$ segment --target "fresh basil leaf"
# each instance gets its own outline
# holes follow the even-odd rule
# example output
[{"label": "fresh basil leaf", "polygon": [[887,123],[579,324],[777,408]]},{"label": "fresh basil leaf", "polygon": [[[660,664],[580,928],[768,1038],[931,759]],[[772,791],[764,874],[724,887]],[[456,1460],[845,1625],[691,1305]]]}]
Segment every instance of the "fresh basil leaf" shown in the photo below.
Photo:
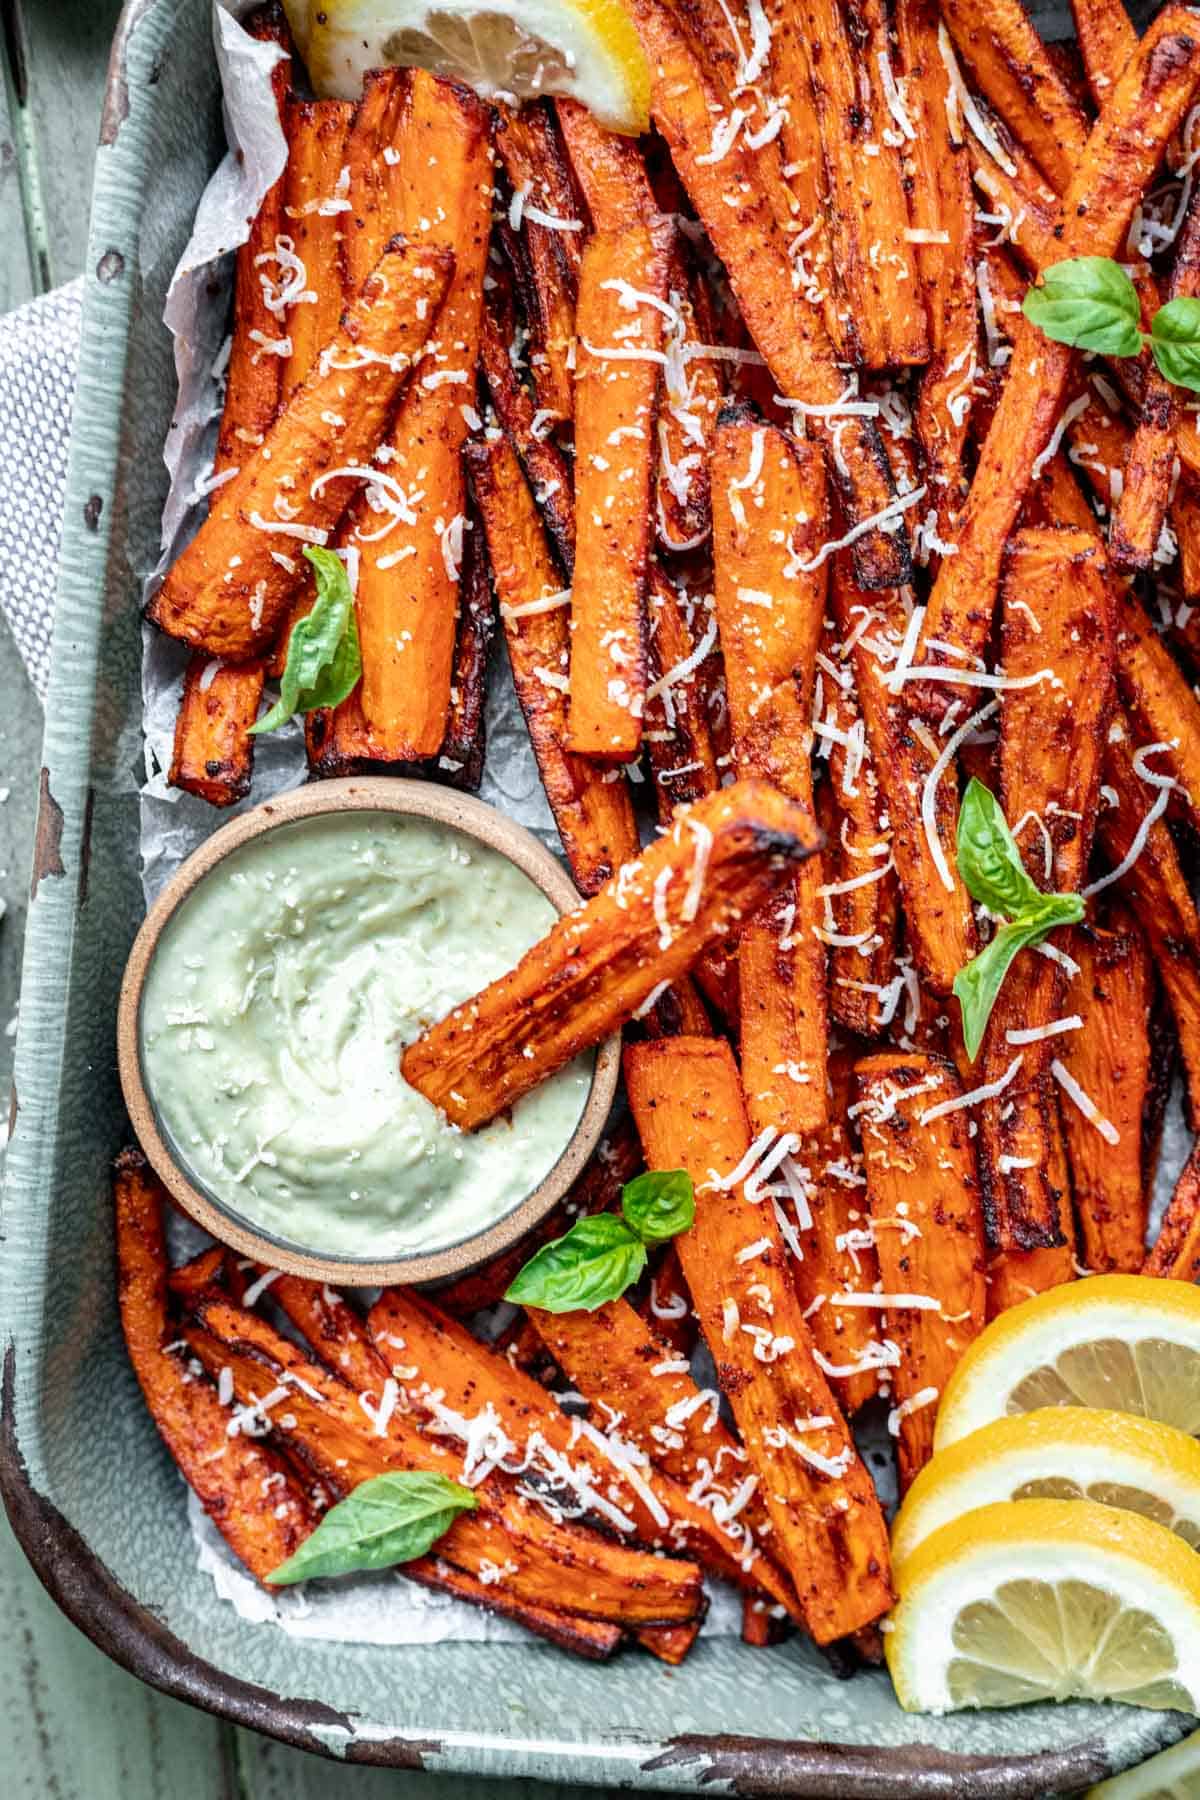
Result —
[{"label": "fresh basil leaf", "polygon": [[1159,370],[1168,381],[1200,393],[1200,299],[1181,297],[1168,302],[1153,317],[1150,340],[1152,353]]},{"label": "fresh basil leaf", "polygon": [[583,1216],[565,1236],[542,1247],[519,1272],[504,1296],[508,1301],[554,1313],[593,1309],[623,1294],[641,1275],[648,1261],[645,1246],[625,1219],[609,1212]]},{"label": "fresh basil leaf", "polygon": [[290,635],[286,664],[281,679],[279,701],[250,729],[252,735],[275,731],[295,714],[337,705],[348,696],[360,679],[362,667],[353,596],[345,564],[334,552],[317,547],[306,547],[304,554],[314,568],[317,597],[308,615],[296,623]]},{"label": "fresh basil leaf", "polygon": [[972,777],[962,798],[957,823],[957,868],[971,896],[994,913],[1013,919],[1039,906],[1046,897],[1025,871],[1019,850],[996,798],[984,783]]},{"label": "fresh basil leaf", "polygon": [[965,1046],[971,1062],[977,1056],[991,1012],[1013,960],[1022,949],[1039,944],[1056,926],[1076,923],[1083,917],[1084,905],[1081,896],[1074,894],[1042,895],[1039,907],[1001,927],[986,947],[956,975],[952,990],[960,1002]]},{"label": "fresh basil leaf", "polygon": [[1112,259],[1101,257],[1082,257],[1053,264],[1044,271],[1042,284],[1027,291],[1023,304],[1024,315],[1044,334],[1055,341],[1109,356],[1132,356],[1139,353],[1144,339],[1140,329],[1140,305],[1136,289],[1126,272]]},{"label": "fresh basil leaf", "polygon": [[474,1492],[438,1473],[415,1471],[388,1473],[363,1481],[344,1499],[332,1507],[294,1555],[267,1577],[273,1585],[287,1585],[308,1579],[385,1568],[421,1557],[443,1536],[458,1515],[478,1507]]},{"label": "fresh basil leaf", "polygon": [[645,1244],[663,1243],[692,1227],[695,1215],[693,1179],[683,1170],[645,1172],[625,1185],[622,1191],[622,1212],[627,1223]]}]

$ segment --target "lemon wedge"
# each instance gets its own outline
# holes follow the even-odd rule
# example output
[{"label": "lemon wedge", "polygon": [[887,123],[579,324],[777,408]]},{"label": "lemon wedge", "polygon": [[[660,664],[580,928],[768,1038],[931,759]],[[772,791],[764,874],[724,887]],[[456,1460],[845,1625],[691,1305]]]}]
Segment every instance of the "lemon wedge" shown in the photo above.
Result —
[{"label": "lemon wedge", "polygon": [[885,1636],[886,1656],[898,1699],[905,1710],[941,1713],[961,1708],[1010,1706],[1039,1700],[1106,1699],[1153,1708],[1195,1712],[1200,1704],[1200,1558],[1180,1537],[1150,1519],[1085,1500],[1032,1500],[988,1505],[944,1525],[894,1568],[900,1600]]},{"label": "lemon wedge", "polygon": [[1087,1790],[1083,1800],[1195,1800],[1200,1793],[1200,1732],[1196,1732],[1171,1749],[1151,1758],[1139,1767],[1105,1781]]},{"label": "lemon wedge", "polygon": [[907,1559],[928,1536],[964,1514],[1000,1500],[1087,1499],[1145,1516],[1169,1528],[1195,1549],[1200,1548],[1200,1442],[1173,1427],[1120,1413],[1073,1407],[1053,1407],[993,1421],[939,1452],[914,1481],[895,1520],[892,1535],[893,1556],[898,1562]]},{"label": "lemon wedge", "polygon": [[387,65],[418,66],[470,86],[484,98],[517,101],[547,94],[567,95],[586,105],[603,125],[631,135],[646,130],[649,120],[650,73],[635,27],[619,0],[321,0],[285,0],[285,9],[318,94],[357,100],[366,71]]},{"label": "lemon wedge", "polygon": [[1200,1289],[1189,1283],[1132,1275],[1092,1277],[1044,1292],[999,1315],[972,1344],[947,1384],[936,1423],[935,1449],[941,1450],[996,1418],[1052,1406],[1081,1406],[1141,1415],[1176,1427],[1192,1435],[1200,1434]]}]

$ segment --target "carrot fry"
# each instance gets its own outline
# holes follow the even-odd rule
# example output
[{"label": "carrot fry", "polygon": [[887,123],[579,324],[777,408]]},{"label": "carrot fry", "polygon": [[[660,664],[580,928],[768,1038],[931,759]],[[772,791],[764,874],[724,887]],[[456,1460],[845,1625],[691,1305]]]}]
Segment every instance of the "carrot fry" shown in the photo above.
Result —
[{"label": "carrot fry", "polygon": [[346,145],[349,209],[341,214],[348,289],[351,294],[359,292],[393,235],[402,228],[405,174],[401,154],[411,108],[411,80],[408,70],[389,68],[368,72]]},{"label": "carrot fry", "polygon": [[576,180],[586,202],[594,230],[613,232],[650,222],[659,210],[646,170],[644,157],[637,141],[604,128],[580,102],[561,97],[555,101],[556,112]]},{"label": "carrot fry", "polygon": [[864,595],[852,584],[847,564],[839,557],[834,569],[833,606],[840,639],[853,645],[850,654],[871,757],[890,822],[891,845],[913,954],[923,980],[938,994],[949,995],[955,975],[975,951],[975,930],[969,898],[957,873],[953,850],[958,797],[951,767],[939,767],[944,750],[907,711],[904,688],[894,695],[890,685],[895,663],[877,656],[878,644],[889,646],[895,660],[901,658],[911,624],[901,594]]},{"label": "carrot fry", "polygon": [[446,729],[437,764],[451,785],[476,791],[482,779],[486,740],[485,714],[489,652],[495,628],[495,617],[482,524],[478,517],[468,516],[463,541],[457,638]]},{"label": "carrot fry", "polygon": [[[509,1619],[564,1650],[590,1661],[607,1661],[620,1646],[624,1635],[620,1626],[587,1619],[551,1606],[519,1601],[508,1595],[489,1570],[485,1571],[490,1580],[458,1569],[435,1553],[402,1566],[405,1579],[457,1596],[499,1617]],[[650,1648],[649,1639],[668,1638],[674,1641],[677,1632],[683,1635],[685,1648],[689,1648],[699,1627],[646,1628],[638,1637]],[[663,1660],[682,1660],[673,1655]]]},{"label": "carrot fry", "polygon": [[885,1053],[858,1062],[855,1073],[856,1107],[862,1139],[872,1229],[884,1294],[928,1298],[937,1303],[931,1308],[901,1303],[887,1310],[888,1328],[901,1353],[890,1379],[895,1406],[888,1427],[897,1435],[901,1488],[906,1489],[932,1455],[936,1403],[959,1359],[985,1322],[985,1259],[983,1225],[973,1143],[963,1110],[935,1114],[938,1102],[962,1097],[954,1068],[924,1055]]},{"label": "carrot fry", "polygon": [[1096,822],[1099,841],[1114,871],[1122,870],[1120,885],[1146,936],[1158,976],[1166,992],[1176,1028],[1185,1077],[1189,1123],[1194,1130],[1200,1128],[1200,919],[1168,828],[1162,819],[1150,822],[1148,816],[1159,791],[1139,775],[1136,745],[1139,734],[1120,716],[1110,727],[1104,753],[1103,781],[1116,795],[1116,803],[1103,807]]},{"label": "carrot fry", "polygon": [[284,294],[290,277],[302,293],[292,300],[286,315],[290,351],[284,363],[281,396],[285,402],[307,377],[325,345],[335,337],[345,299],[358,290],[347,289],[341,212],[335,193],[345,162],[347,140],[355,112],[350,104],[333,100],[306,101],[290,95],[285,120],[290,155],[285,178],[284,217],[287,235],[272,248],[290,252],[300,266],[279,262]]},{"label": "carrot fry", "polygon": [[[811,724],[815,661],[824,612],[827,576],[817,552],[827,527],[824,468],[815,447],[730,408],[718,425],[713,448],[714,563],[716,608],[725,665],[735,760],[739,776],[768,779],[792,800],[812,813]],[[742,935],[739,967],[742,1072],[754,1136],[769,1126],[802,1136],[818,1128],[825,1118],[826,982],[824,951],[813,931],[823,916],[820,867],[815,857],[780,895],[776,906],[753,920]],[[763,517],[784,521],[787,528],[774,534],[760,529]]]},{"label": "carrot fry", "polygon": [[1089,127],[1086,117],[1059,74],[1020,0],[940,0],[941,11],[957,49],[973,76],[975,83],[1056,188],[1066,191],[1088,146]]},{"label": "carrot fry", "polygon": [[[278,549],[282,539],[324,543],[346,505],[356,478],[336,471],[364,464],[382,440],[390,410],[434,322],[454,264],[449,252],[417,246],[400,246],[388,252],[358,299],[346,311],[339,334],[267,434],[266,441],[235,477],[215,494],[206,523],[176,561],[146,612],[153,624],[213,654],[234,659],[252,657],[270,642],[307,565]],[[287,520],[275,508],[280,499],[289,511]]]},{"label": "carrot fry", "polygon": [[[636,1430],[607,1435],[566,1415],[538,1383],[472,1337],[465,1329],[410,1290],[386,1290],[370,1314],[370,1330],[381,1355],[392,1363],[404,1408],[426,1422],[427,1430],[464,1437],[482,1411],[495,1425],[489,1459],[510,1460],[548,1483],[570,1505],[594,1511],[605,1526],[627,1534],[635,1530],[641,1542],[678,1549],[680,1538],[692,1556],[745,1585],[755,1585],[794,1609],[795,1601],[784,1578],[765,1561],[743,1530],[726,1530],[708,1508],[689,1499],[682,1484],[650,1466],[643,1449],[630,1456],[627,1445],[638,1443]],[[628,1306],[624,1307],[644,1354],[654,1358],[657,1348]],[[685,1398],[695,1400],[695,1390],[689,1381]],[[404,1348],[390,1351],[393,1339]]]},{"label": "carrot fry", "polygon": [[[1112,701],[1113,623],[1102,545],[1090,532],[1020,531],[1010,545],[1003,586],[1002,657],[1009,678],[1034,684],[1008,690],[1002,696],[1000,763],[1003,807],[1025,849],[1030,878],[1050,891],[1077,892],[1084,884],[1098,799],[1104,737]],[[1067,1011],[1061,966],[1028,950],[1013,965],[994,1005],[975,1082],[1004,1087],[978,1107],[980,1167],[989,1240],[1000,1249],[1054,1248],[1059,1234],[1059,1205],[1051,1167],[1055,1154],[1048,1072],[1060,1046],[1047,1029]],[[1041,671],[1052,671],[1053,679],[1033,680]]]},{"label": "carrot fry", "polygon": [[805,1185],[811,1224],[805,1228],[799,1207],[797,1237],[802,1254],[791,1265],[793,1284],[812,1333],[814,1360],[827,1377],[847,1417],[861,1409],[876,1393],[888,1356],[871,1309],[855,1305],[837,1306],[838,1291],[869,1291],[877,1284],[879,1269],[872,1231],[864,1227],[862,1162],[851,1137],[847,1115],[852,1096],[853,1053],[839,1048],[829,1058],[831,1101],[828,1120],[819,1134],[803,1145],[797,1159],[808,1171]]},{"label": "carrot fry", "polygon": [[657,988],[686,972],[704,946],[717,940],[767,902],[817,845],[812,817],[760,781],[741,781],[678,813],[674,829],[650,845],[638,861],[625,865],[586,906],[559,921],[513,971],[452,1012],[408,1047],[401,1062],[405,1078],[463,1130],[473,1129],[502,1111],[580,1052],[616,1031]]},{"label": "carrot fry", "polygon": [[[715,116],[723,112],[717,90],[702,69],[681,27],[660,0],[630,0],[630,11],[641,36],[653,77],[652,113],[690,197],[728,273],[741,313],[778,389],[787,400],[836,411],[847,387],[819,313],[794,289],[788,251],[756,164],[736,137],[718,164],[710,151]],[[858,534],[853,547],[858,578],[864,587],[890,586],[907,578],[906,544],[896,533],[877,528],[880,513],[888,523],[899,507],[874,420],[860,416],[811,416],[829,451],[829,464],[849,526]],[[831,427],[836,427],[838,455],[832,455]]]},{"label": "carrot fry", "polygon": [[1050,1077],[1044,1077],[1039,1102],[1043,1110],[1036,1127],[1038,1145],[1049,1144],[1048,1182],[1057,1212],[1055,1235],[1062,1240],[1051,1247],[1028,1250],[1008,1249],[994,1252],[989,1258],[987,1273],[987,1315],[989,1320],[1036,1294],[1073,1280],[1077,1274],[1075,1230],[1070,1201],[1070,1183],[1065,1142],[1057,1099]]},{"label": "carrot fry", "polygon": [[568,748],[577,753],[621,763],[636,755],[641,742],[646,683],[644,634],[645,586],[652,531],[651,504],[657,407],[674,228],[665,221],[592,236],[584,253],[578,311],[578,362],[576,376],[576,554],[572,604],[571,675]]},{"label": "carrot fry", "polygon": [[648,668],[655,691],[647,702],[644,721],[647,756],[655,781],[655,795],[659,821],[665,826],[678,804],[690,804],[717,790],[721,782],[711,730],[695,670],[676,682],[661,687],[662,680],[693,659],[697,646],[685,613],[685,600],[657,562],[652,561],[649,574],[647,648]]},{"label": "carrot fry", "polygon": [[[1049,442],[1063,404],[1075,357],[1069,347],[1051,342],[1024,319],[1017,328],[1011,369],[981,452],[976,474],[959,522],[956,555],[943,561],[927,608],[917,662],[944,666],[947,657],[924,649],[931,639],[949,642],[969,658],[980,657],[986,648],[1003,547],[1018,513],[1035,464]],[[1060,256],[1120,254],[1135,204],[1152,176],[1166,143],[1191,104],[1200,81],[1200,35],[1186,9],[1169,5],[1154,20],[1078,158],[1063,200]],[[945,711],[945,693],[940,684],[930,684],[919,693],[917,703],[937,718]],[[969,0],[953,0],[955,11],[964,12]]]},{"label": "carrot fry", "polygon": [[1133,596],[1120,611],[1117,636],[1117,680],[1129,715],[1140,736],[1163,747],[1155,756],[1155,774],[1171,774],[1177,784],[1175,792],[1193,824],[1200,823],[1200,722],[1194,690]]},{"label": "carrot fry", "polygon": [[[478,1577],[494,1564],[497,1547],[515,1567],[506,1579],[508,1593],[517,1599],[628,1625],[687,1622],[703,1607],[700,1573],[695,1564],[651,1556],[569,1523],[556,1523],[533,1501],[495,1474],[476,1482],[477,1511],[459,1516],[438,1544],[438,1556]],[[446,1438],[425,1438],[408,1417],[394,1409],[378,1429],[388,1364],[375,1358],[373,1389],[365,1394],[371,1415],[353,1388],[310,1359],[253,1313],[219,1300],[205,1300],[197,1310],[198,1329],[185,1334],[203,1363],[216,1356],[232,1370],[235,1394],[245,1406],[283,1386],[295,1426],[288,1429],[288,1445],[305,1458],[339,1497],[370,1476],[396,1469],[421,1469],[456,1475],[462,1460]]]},{"label": "carrot fry", "polygon": [[317,1523],[311,1501],[277,1454],[257,1441],[227,1435],[227,1415],[209,1383],[195,1378],[168,1345],[168,1277],[162,1209],[166,1196],[138,1150],[125,1150],[114,1169],[119,1309],[130,1359],[152,1417],[176,1464],[234,1553],[261,1582],[293,1553]]},{"label": "carrot fry", "polygon": [[698,1329],[674,1244],[668,1244],[664,1249],[651,1276],[644,1297],[635,1303],[635,1309],[656,1338],[677,1357],[690,1361],[698,1339]]},{"label": "carrot fry", "polygon": [[826,211],[840,283],[853,316],[861,361],[871,370],[926,361],[929,353],[926,318],[910,226],[901,149],[916,139],[895,84],[886,21],[880,0],[864,0],[850,8],[838,0],[806,0],[804,7],[783,7],[771,47],[776,80],[781,93],[812,94],[819,127],[827,187]]},{"label": "carrot fry", "polygon": [[[877,1498],[825,1378],[814,1360],[812,1341],[787,1271],[788,1252],[772,1209],[749,1204],[742,1182],[714,1186],[713,1169],[724,1184],[749,1161],[750,1135],[736,1065],[728,1045],[713,1040],[673,1039],[626,1049],[626,1078],[634,1115],[651,1168],[685,1167],[700,1190],[693,1229],[675,1240],[700,1321],[774,1527],[773,1552],[794,1580],[808,1631],[821,1645],[845,1636],[879,1617],[891,1605],[887,1536]],[[765,1235],[769,1252],[739,1261],[739,1253]]]},{"label": "carrot fry", "polygon": [[469,444],[466,457],[483,524],[513,677],[543,782],[576,886],[586,895],[597,892],[621,864],[637,854],[638,836],[627,783],[619,771],[605,773],[599,766],[566,750],[566,696],[569,649],[568,600],[513,448],[504,438]]},{"label": "carrot fry", "polygon": [[544,432],[548,420],[539,413],[529,389],[515,369],[509,351],[515,340],[516,324],[510,284],[500,271],[492,275],[496,285],[490,292],[482,320],[480,351],[482,368],[498,419],[513,445],[532,490],[538,495],[538,506],[558,560],[569,581],[574,565],[575,523],[572,468],[560,447]]},{"label": "carrot fry", "polygon": [[1098,110],[1103,108],[1113,85],[1136,52],[1137,37],[1123,0],[1070,0],[1076,36],[1094,103]]},{"label": "carrot fry", "polygon": [[1148,1196],[1142,1127],[1144,1114],[1152,1111],[1156,1074],[1150,1025],[1155,981],[1145,942],[1132,919],[1119,930],[1077,929],[1064,947],[1082,972],[1069,983],[1068,998],[1084,1025],[1061,1038],[1060,1061],[1118,1135],[1102,1132],[1073,1105],[1064,1105],[1062,1119],[1085,1261],[1094,1272],[1138,1272],[1144,1257]]},{"label": "carrot fry", "polygon": [[249,730],[256,719],[263,688],[262,663],[230,665],[199,653],[190,660],[185,675],[169,777],[170,784],[200,796],[214,806],[229,806],[244,798],[251,791],[252,757]]},{"label": "carrot fry", "polygon": [[[574,402],[571,350],[576,330],[576,300],[579,289],[582,233],[572,175],[545,102],[516,109],[499,107],[496,143],[515,198],[510,218],[518,256],[529,273],[525,291],[532,342],[531,360],[540,403],[567,421],[573,416]],[[547,225],[534,215],[540,213],[563,224]]]},{"label": "carrot fry", "polygon": [[222,1246],[214,1245],[201,1252],[187,1263],[168,1269],[167,1284],[169,1294],[178,1299],[189,1299],[222,1282],[226,1253]]},{"label": "carrot fry", "polygon": [[1200,1278],[1200,1143],[1193,1148],[1178,1179],[1155,1242],[1144,1262],[1141,1272],[1151,1276],[1193,1282]]}]

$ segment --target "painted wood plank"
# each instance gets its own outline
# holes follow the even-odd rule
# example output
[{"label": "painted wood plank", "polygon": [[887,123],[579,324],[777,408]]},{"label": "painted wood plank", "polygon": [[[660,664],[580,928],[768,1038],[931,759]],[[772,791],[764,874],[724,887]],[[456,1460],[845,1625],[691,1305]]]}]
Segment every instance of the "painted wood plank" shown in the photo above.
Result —
[{"label": "painted wood plank", "polygon": [[12,85],[6,54],[3,73],[0,77],[0,314],[27,300],[33,291],[32,275],[26,245]]}]

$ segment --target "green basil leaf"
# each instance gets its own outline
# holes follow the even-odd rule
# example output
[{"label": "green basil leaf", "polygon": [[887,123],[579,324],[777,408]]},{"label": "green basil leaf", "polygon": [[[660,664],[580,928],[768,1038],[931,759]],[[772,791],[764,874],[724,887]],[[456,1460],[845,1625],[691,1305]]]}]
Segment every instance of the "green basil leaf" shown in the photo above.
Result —
[{"label": "green basil leaf", "polygon": [[1110,356],[1138,355],[1144,339],[1140,329],[1140,305],[1136,289],[1126,272],[1109,257],[1082,257],[1053,264],[1044,271],[1042,284],[1027,291],[1023,304],[1024,315],[1044,334],[1055,341]]},{"label": "green basil leaf", "polygon": [[622,1212],[627,1223],[645,1244],[663,1243],[692,1227],[695,1215],[693,1179],[683,1170],[647,1172],[626,1184],[622,1191]]},{"label": "green basil leaf", "polygon": [[963,796],[957,823],[957,869],[971,896],[994,913],[1013,919],[1038,907],[1046,897],[1025,871],[1019,850],[995,796],[981,781],[972,777]]},{"label": "green basil leaf", "polygon": [[593,1309],[623,1294],[640,1276],[648,1261],[645,1246],[625,1219],[609,1212],[583,1216],[565,1236],[543,1246],[518,1273],[504,1296],[508,1301],[554,1313]]},{"label": "green basil leaf", "polygon": [[332,1507],[294,1555],[267,1577],[273,1585],[288,1585],[303,1580],[385,1568],[421,1557],[440,1539],[460,1514],[475,1509],[478,1503],[473,1491],[437,1473],[415,1471],[388,1473],[363,1481],[344,1499]]},{"label": "green basil leaf", "polygon": [[1181,297],[1167,303],[1154,315],[1151,331],[1151,348],[1156,363],[1163,376],[1172,383],[1200,392],[1200,299]]},{"label": "green basil leaf", "polygon": [[307,546],[304,552],[315,572],[316,598],[310,611],[292,630],[277,703],[251,729],[251,735],[275,731],[296,713],[305,713],[320,707],[334,707],[346,698],[360,679],[362,667],[353,596],[345,564],[333,551]]},{"label": "green basil leaf", "polygon": [[1013,960],[1022,949],[1039,944],[1056,926],[1077,923],[1084,915],[1084,902],[1078,894],[1043,895],[1036,909],[1002,926],[984,949],[957,973],[952,990],[960,1002],[965,1045],[971,1062],[977,1056],[991,1012]]}]

